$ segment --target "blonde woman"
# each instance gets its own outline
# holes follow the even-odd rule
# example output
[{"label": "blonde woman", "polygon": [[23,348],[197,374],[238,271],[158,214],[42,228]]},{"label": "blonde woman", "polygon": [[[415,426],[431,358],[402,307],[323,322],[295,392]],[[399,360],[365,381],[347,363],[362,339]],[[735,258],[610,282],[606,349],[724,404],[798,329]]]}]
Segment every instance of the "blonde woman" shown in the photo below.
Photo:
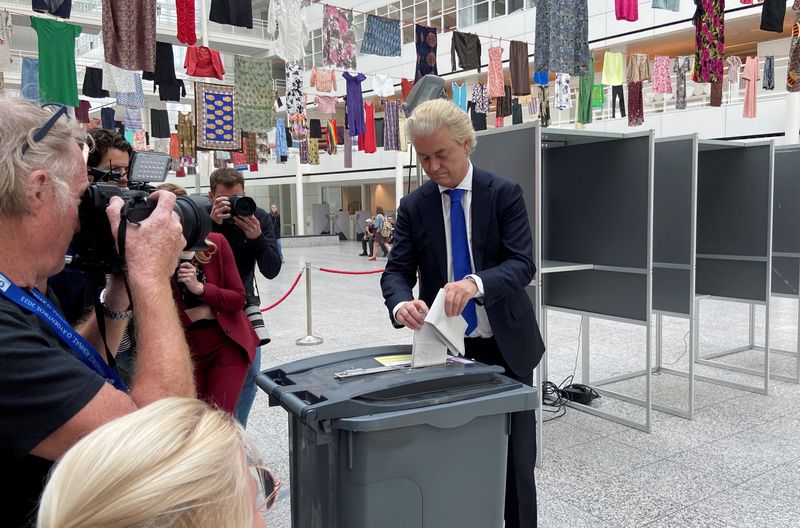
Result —
[{"label": "blonde woman", "polygon": [[176,527],[209,528],[248,528],[265,526],[264,513],[273,503],[281,485],[258,461],[251,442],[244,431],[229,414],[210,408],[199,400],[188,398],[166,398],[109,423],[89,434],[68,451],[54,468],[41,499],[37,522],[37,528],[159,528]]}]

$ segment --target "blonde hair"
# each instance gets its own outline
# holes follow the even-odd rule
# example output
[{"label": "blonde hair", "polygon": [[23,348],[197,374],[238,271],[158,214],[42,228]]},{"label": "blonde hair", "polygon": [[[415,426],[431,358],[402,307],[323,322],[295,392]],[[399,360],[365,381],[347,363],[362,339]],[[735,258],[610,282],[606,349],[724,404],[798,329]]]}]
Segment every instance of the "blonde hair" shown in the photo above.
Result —
[{"label": "blonde hair", "polygon": [[245,449],[247,435],[229,414],[209,407],[198,399],[182,398],[166,398],[104,425],[82,439],[65,454],[52,472],[41,499],[37,522],[37,528],[206,528],[243,528],[252,526],[255,507],[250,497],[252,488]]},{"label": "blonde hair", "polygon": [[[34,143],[33,136],[53,115],[53,111],[20,99],[0,99],[0,217],[22,217],[30,212],[30,206],[27,185],[30,174],[37,170],[45,171],[53,185],[61,207],[66,210],[70,197],[70,183],[77,172],[86,173],[86,167],[82,157],[75,153],[75,140],[86,142],[86,136],[77,123],[65,117],[60,117],[40,141]],[[26,142],[29,146],[23,155],[22,148]]]},{"label": "blonde hair", "polygon": [[455,141],[460,144],[468,143],[469,153],[473,151],[477,143],[477,139],[470,118],[462,109],[451,102],[443,99],[433,99],[425,102],[416,107],[411,115],[406,121],[406,130],[410,138],[429,136],[443,127],[447,127]]}]

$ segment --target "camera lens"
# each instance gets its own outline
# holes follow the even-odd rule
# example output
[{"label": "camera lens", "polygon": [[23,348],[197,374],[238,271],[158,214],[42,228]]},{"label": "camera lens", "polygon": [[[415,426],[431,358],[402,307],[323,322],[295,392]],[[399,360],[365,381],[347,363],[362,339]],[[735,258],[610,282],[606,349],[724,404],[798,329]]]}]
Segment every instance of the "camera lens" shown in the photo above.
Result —
[{"label": "camera lens", "polygon": [[203,251],[208,248],[204,241],[212,229],[211,220],[207,210],[208,198],[202,195],[178,196],[174,208],[180,218],[183,230],[183,235],[187,243],[185,251]]},{"label": "camera lens", "polygon": [[231,206],[231,214],[235,216],[244,217],[253,216],[257,208],[255,200],[247,196],[236,196],[229,198]]}]

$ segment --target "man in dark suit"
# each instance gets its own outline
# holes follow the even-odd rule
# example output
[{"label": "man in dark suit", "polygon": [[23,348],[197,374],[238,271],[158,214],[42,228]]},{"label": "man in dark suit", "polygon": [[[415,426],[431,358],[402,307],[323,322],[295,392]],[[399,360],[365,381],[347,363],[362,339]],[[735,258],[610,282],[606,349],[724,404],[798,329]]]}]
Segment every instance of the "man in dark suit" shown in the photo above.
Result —
[{"label": "man in dark suit", "polygon": [[[446,292],[445,312],[449,316],[461,315],[467,322],[465,342],[466,356],[485,363],[503,366],[508,376],[529,385],[533,385],[533,370],[541,358],[544,348],[531,301],[524,289],[534,277],[533,246],[526,208],[519,185],[472,166],[469,156],[477,142],[468,115],[448,101],[439,99],[420,104],[407,121],[408,135],[430,180],[401,200],[395,224],[394,244],[381,280],[383,294],[394,325],[418,330],[440,287]],[[512,414],[508,456],[505,513],[505,527],[510,528],[536,527],[536,496],[533,472],[536,452],[534,411]],[[412,291],[418,272],[419,276],[419,300],[414,300]]]}]

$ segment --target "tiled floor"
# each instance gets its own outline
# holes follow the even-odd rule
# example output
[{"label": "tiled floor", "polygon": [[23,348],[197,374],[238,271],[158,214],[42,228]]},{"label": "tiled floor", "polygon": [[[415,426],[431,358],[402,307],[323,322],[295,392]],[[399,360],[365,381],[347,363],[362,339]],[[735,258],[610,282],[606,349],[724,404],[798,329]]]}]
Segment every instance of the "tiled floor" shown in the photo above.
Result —
[{"label": "tiled floor", "polygon": [[[545,423],[543,467],[536,470],[540,527],[605,527],[698,528],[800,526],[800,385],[771,380],[769,397],[708,383],[695,383],[696,418],[691,421],[654,411],[651,435],[570,408],[564,417]],[[306,335],[305,278],[285,301],[265,315],[273,341],[264,351],[262,368],[335,351],[385,344],[410,344],[411,331],[392,328],[379,288],[379,275],[335,275],[313,270],[313,333],[325,341],[317,347],[297,347],[294,341]],[[291,527],[287,416],[283,408],[268,408],[266,395],[258,394],[247,428],[262,451],[262,456],[286,484],[275,509],[268,514],[268,526],[275,528]],[[591,378],[595,380],[644,368],[644,329],[605,321],[591,320]],[[263,306],[272,303],[287,291],[306,260],[316,267],[361,271],[382,268],[385,258],[373,263],[358,255],[361,246],[345,242],[332,247],[286,249],[284,271],[274,281],[259,280]],[[707,300],[701,303],[701,353],[743,346],[747,340],[748,307]],[[581,360],[575,361],[579,345],[579,316],[551,313],[548,318],[550,380],[558,383],[573,372],[581,379]],[[797,305],[778,298],[772,304],[773,345],[791,350],[795,346]],[[686,370],[685,338],[689,326],[681,319],[664,319],[664,362],[675,369]],[[685,409],[688,403],[686,380],[680,377],[662,374],[652,376],[653,401]],[[596,405],[636,420],[645,420],[640,408],[603,397]],[[723,358],[726,363],[763,369],[763,354],[748,352]],[[614,390],[641,397],[645,386],[642,378],[612,384]],[[771,371],[793,374],[796,359],[772,354]],[[752,377],[705,368],[704,372],[759,385]],[[763,340],[763,309],[757,310],[756,341]]]}]

